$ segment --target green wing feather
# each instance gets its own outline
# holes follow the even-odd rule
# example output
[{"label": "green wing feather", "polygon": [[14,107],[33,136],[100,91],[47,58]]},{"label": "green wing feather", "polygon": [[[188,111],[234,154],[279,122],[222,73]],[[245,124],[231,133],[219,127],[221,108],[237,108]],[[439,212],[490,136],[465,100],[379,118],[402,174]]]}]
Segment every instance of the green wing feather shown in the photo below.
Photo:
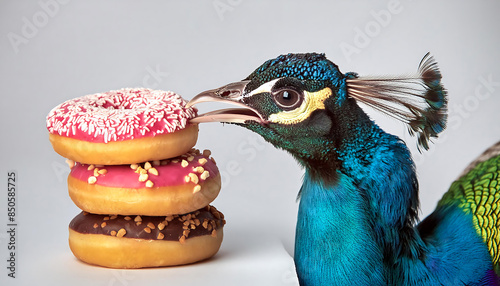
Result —
[{"label": "green wing feather", "polygon": [[[473,214],[473,223],[477,232],[483,239],[488,248],[490,254],[496,271],[500,270],[500,186],[499,182],[500,170],[500,155],[496,152],[490,152],[493,146],[466,169],[467,172],[454,182],[447,193],[443,197],[438,205],[447,205],[458,202],[459,206],[467,213]],[[495,145],[500,148],[500,144]]]}]

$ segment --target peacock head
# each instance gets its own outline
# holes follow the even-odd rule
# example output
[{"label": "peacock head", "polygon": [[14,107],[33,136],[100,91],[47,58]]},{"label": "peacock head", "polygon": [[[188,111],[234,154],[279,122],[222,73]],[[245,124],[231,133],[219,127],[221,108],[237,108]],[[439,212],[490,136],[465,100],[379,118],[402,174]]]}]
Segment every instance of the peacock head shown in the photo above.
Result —
[{"label": "peacock head", "polygon": [[247,128],[259,134],[275,146],[289,152],[301,162],[323,160],[334,151],[344,138],[358,131],[354,130],[364,118],[368,118],[357,103],[360,101],[407,123],[411,134],[419,134],[419,146],[426,148],[429,137],[435,137],[444,127],[446,119],[446,94],[440,83],[441,76],[433,59],[428,55],[422,60],[418,76],[401,78],[360,78],[354,73],[341,73],[336,65],[327,59],[324,54],[309,53],[305,54],[288,54],[266,61],[245,79],[219,88],[202,92],[191,100],[188,105],[211,101],[224,102],[239,106],[237,108],[223,109],[203,114],[191,121],[196,123],[217,121],[236,124]]}]

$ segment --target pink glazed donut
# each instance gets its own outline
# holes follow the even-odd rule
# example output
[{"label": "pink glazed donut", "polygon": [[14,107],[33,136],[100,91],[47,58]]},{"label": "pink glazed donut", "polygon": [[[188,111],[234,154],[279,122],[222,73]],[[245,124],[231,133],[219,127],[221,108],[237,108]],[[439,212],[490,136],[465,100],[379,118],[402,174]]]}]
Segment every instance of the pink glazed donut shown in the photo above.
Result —
[{"label": "pink glazed donut", "polygon": [[50,111],[47,117],[47,128],[49,132],[49,138],[55,151],[62,156],[75,161],[88,164],[116,165],[157,160],[179,156],[190,150],[196,144],[198,133],[198,126],[187,122],[196,115],[196,109],[185,107],[186,103],[179,95],[168,91],[153,90],[145,88],[126,88],[109,92],[93,94],[66,101]]},{"label": "pink glazed donut", "polygon": [[221,179],[219,172],[214,160],[210,156],[210,151],[206,150],[201,154],[199,150],[193,149],[187,153],[175,158],[130,165],[92,165],[70,162],[71,169],[68,179],[68,188],[70,197],[77,206],[84,211],[97,214],[134,215],[139,214],[149,216],[161,216],[188,213],[204,207],[214,200],[220,191]]}]

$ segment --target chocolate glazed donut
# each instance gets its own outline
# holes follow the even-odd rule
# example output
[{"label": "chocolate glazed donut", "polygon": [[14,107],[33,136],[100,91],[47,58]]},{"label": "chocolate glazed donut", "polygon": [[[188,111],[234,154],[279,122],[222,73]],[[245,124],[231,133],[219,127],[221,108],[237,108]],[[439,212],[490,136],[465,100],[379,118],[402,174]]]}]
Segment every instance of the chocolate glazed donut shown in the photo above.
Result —
[{"label": "chocolate glazed donut", "polygon": [[157,216],[132,216],[110,215],[99,215],[82,212],[73,219],[69,226],[70,234],[69,239],[70,247],[75,256],[84,262],[114,268],[135,268],[178,265],[191,263],[206,259],[214,255],[218,250],[222,241],[223,229],[225,222],[223,214],[214,207],[210,205],[197,211],[181,215]]}]

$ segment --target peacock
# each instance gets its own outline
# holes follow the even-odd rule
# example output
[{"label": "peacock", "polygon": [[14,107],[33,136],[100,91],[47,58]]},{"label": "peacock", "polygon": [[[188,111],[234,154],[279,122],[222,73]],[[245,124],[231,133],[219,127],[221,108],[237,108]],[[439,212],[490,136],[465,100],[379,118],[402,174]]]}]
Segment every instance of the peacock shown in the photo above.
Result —
[{"label": "peacock", "polygon": [[276,147],[290,153],[305,170],[303,183],[298,193],[299,203],[296,230],[294,258],[300,285],[500,285],[500,185],[498,181],[500,170],[500,142],[489,149],[463,172],[439,201],[436,210],[422,221],[418,221],[419,191],[415,165],[407,145],[398,137],[383,131],[360,107],[360,102],[405,123],[410,134],[416,136],[419,150],[423,152],[446,126],[447,112],[447,92],[441,82],[442,75],[434,59],[429,53],[421,60],[416,76],[374,77],[363,77],[351,72],[341,73],[338,66],[319,53],[283,54],[264,63],[243,80],[200,93],[190,101],[189,105],[210,101],[227,102],[238,107],[212,111],[194,118],[193,122],[223,122],[239,125],[257,133]]}]

